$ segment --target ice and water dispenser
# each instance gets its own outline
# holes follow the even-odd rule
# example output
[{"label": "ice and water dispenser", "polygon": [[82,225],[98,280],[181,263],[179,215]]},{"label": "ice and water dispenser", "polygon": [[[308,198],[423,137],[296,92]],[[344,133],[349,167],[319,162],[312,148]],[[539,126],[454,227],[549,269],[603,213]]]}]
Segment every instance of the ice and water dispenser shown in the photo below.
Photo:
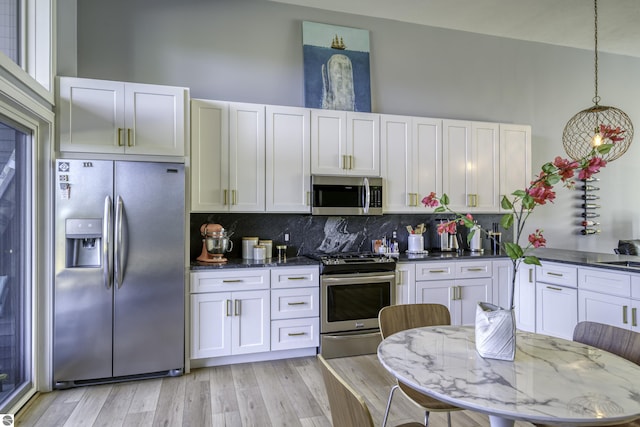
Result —
[{"label": "ice and water dispenser", "polygon": [[84,219],[68,218],[65,222],[66,252],[66,268],[83,267],[101,267],[102,251],[102,219]]}]

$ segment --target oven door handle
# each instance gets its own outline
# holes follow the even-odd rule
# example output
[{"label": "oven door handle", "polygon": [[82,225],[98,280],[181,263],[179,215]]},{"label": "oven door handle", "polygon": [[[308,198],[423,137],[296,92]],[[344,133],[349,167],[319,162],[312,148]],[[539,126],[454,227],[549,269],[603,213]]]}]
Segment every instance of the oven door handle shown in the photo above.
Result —
[{"label": "oven door handle", "polygon": [[364,185],[365,193],[364,192],[363,210],[364,214],[367,214],[369,210],[370,202],[370,187],[369,182],[367,177],[364,177],[363,181]]},{"label": "oven door handle", "polygon": [[395,273],[381,274],[376,273],[352,275],[348,274],[340,275],[325,275],[321,276],[323,284],[332,285],[365,284],[388,282],[395,283]]}]

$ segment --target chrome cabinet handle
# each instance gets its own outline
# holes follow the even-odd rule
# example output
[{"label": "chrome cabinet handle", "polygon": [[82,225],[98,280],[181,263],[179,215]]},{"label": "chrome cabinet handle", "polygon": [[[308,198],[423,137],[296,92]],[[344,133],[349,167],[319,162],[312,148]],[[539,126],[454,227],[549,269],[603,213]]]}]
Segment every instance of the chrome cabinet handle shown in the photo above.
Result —
[{"label": "chrome cabinet handle", "polygon": [[226,301],[226,316],[229,317],[231,316],[231,301],[232,300],[228,299]]},{"label": "chrome cabinet handle", "polygon": [[236,190],[232,190],[232,205],[237,205],[237,201],[236,192],[237,194]]},{"label": "chrome cabinet handle", "polygon": [[127,131],[127,144],[130,148],[131,147],[135,144],[132,143],[132,132],[131,128],[128,128]]},{"label": "chrome cabinet handle", "polygon": [[303,336],[306,334],[303,332],[300,332],[296,333],[288,333],[288,336]]},{"label": "chrome cabinet handle", "polygon": [[432,273],[445,273],[448,271],[444,270],[430,270],[427,272]]},{"label": "chrome cabinet handle", "polygon": [[288,304],[289,306],[304,305],[307,303],[303,301],[299,302],[289,302]]},{"label": "chrome cabinet handle", "polygon": [[477,268],[469,268],[466,270],[470,272],[485,271],[485,269],[483,268],[479,268],[475,267]]},{"label": "chrome cabinet handle", "polygon": [[307,278],[303,276],[298,276],[300,277],[288,277],[287,280],[304,280]]},{"label": "chrome cabinet handle", "polygon": [[234,314],[235,316],[239,316],[240,314],[240,300],[236,300],[238,299],[234,300],[235,305],[234,310]]},{"label": "chrome cabinet handle", "polygon": [[122,128],[118,128],[117,131],[117,144],[120,148],[122,145],[122,134],[123,130]]},{"label": "chrome cabinet handle", "polygon": [[563,274],[559,273],[551,272],[547,272],[548,275],[553,276],[559,277],[563,277]]},{"label": "chrome cabinet handle", "polygon": [[531,267],[528,271],[529,275],[528,273],[529,279],[529,283],[533,283],[533,270]]},{"label": "chrome cabinet handle", "polygon": [[347,158],[347,156],[346,155],[342,155],[342,169],[348,169]]},{"label": "chrome cabinet handle", "polygon": [[349,169],[353,169],[353,156],[351,155],[349,155]]},{"label": "chrome cabinet handle", "polygon": [[224,200],[223,201],[223,205],[227,205],[228,201],[228,190],[226,189],[224,189],[224,197],[223,195]]},{"label": "chrome cabinet handle", "polygon": [[627,315],[628,307],[629,306],[625,305],[623,307],[623,324],[627,324],[628,322],[628,317]]},{"label": "chrome cabinet handle", "polygon": [[241,279],[223,279],[222,283],[239,283],[244,281]]},{"label": "chrome cabinet handle", "polygon": [[559,291],[562,291],[562,289],[557,287],[547,286],[547,289]]},{"label": "chrome cabinet handle", "polygon": [[638,326],[637,321],[637,308],[633,307],[635,308],[632,308],[632,326],[634,326],[634,327]]},{"label": "chrome cabinet handle", "polygon": [[311,202],[310,204],[310,200],[311,196],[310,198],[311,193],[312,192],[308,191],[306,193],[306,205],[309,206],[310,206]]}]

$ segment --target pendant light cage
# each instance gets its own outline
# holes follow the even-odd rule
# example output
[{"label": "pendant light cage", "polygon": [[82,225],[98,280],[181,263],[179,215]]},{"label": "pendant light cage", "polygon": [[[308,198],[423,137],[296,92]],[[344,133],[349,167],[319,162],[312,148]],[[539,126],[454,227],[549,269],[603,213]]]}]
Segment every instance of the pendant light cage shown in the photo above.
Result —
[{"label": "pendant light cage", "polygon": [[[572,159],[577,160],[585,157],[589,155],[594,147],[593,145],[594,135],[599,133],[601,124],[612,129],[619,128],[624,131],[620,136],[624,138],[620,141],[616,141],[609,152],[600,155],[605,161],[612,161],[623,155],[629,147],[633,138],[634,131],[632,123],[628,115],[618,108],[607,106],[601,106],[596,104],[592,107],[579,112],[571,118],[564,128],[563,137],[563,145],[566,152]],[[612,141],[603,140],[602,143],[611,143]]]},{"label": "pendant light cage", "polygon": [[[598,94],[598,23],[597,0],[594,0],[594,40],[595,44],[594,67],[595,95],[593,99],[593,106],[579,112],[570,119],[563,130],[563,145],[566,152],[572,159],[578,160],[588,156],[597,144],[614,144],[608,153],[600,153],[601,158],[607,161],[612,161],[623,155],[627,150],[632,142],[634,130],[632,123],[628,115],[618,108],[599,105],[600,98]],[[623,132],[616,134],[616,141],[607,138],[607,131],[618,130]],[[604,126],[605,132],[600,132]]]}]

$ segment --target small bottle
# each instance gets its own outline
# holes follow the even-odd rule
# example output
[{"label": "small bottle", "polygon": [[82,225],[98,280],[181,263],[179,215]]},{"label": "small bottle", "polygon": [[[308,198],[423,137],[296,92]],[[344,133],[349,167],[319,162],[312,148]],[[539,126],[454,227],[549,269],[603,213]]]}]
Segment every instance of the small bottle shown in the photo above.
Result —
[{"label": "small bottle", "polygon": [[600,230],[598,229],[587,229],[589,228],[580,230],[581,234],[584,235],[596,234],[600,233]]},{"label": "small bottle", "polygon": [[600,215],[593,212],[584,212],[580,215],[584,218],[595,218],[600,216]]},{"label": "small bottle", "polygon": [[586,184],[581,187],[581,190],[590,191],[601,190],[599,189],[601,188]]},{"label": "small bottle", "polygon": [[392,233],[392,237],[391,248],[390,248],[392,253],[398,253],[399,251],[399,247],[397,239],[397,235],[396,231],[393,231]]},{"label": "small bottle", "polygon": [[579,197],[584,200],[596,200],[600,199],[600,197],[594,194],[583,194],[583,195]]},{"label": "small bottle", "polygon": [[596,209],[601,207],[601,206],[596,204],[590,203],[584,203],[580,206],[584,209]]},{"label": "small bottle", "polygon": [[583,220],[581,223],[582,226],[585,227],[595,226],[600,225],[600,224],[601,223],[590,220]]}]

